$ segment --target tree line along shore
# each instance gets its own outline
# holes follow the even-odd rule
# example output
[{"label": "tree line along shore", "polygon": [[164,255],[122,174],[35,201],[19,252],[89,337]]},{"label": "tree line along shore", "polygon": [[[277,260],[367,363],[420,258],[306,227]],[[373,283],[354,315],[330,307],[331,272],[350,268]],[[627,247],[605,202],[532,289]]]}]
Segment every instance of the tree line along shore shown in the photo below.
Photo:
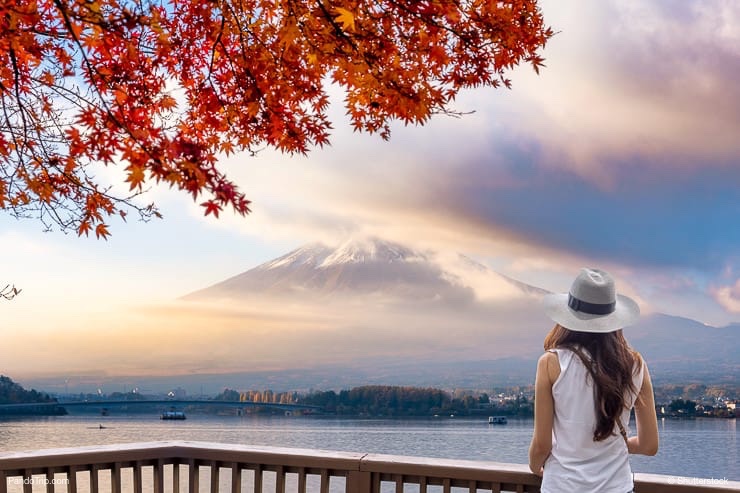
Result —
[{"label": "tree line along shore", "polygon": [[[464,390],[447,391],[432,387],[376,385],[366,385],[338,391],[333,390],[279,392],[268,390],[239,391],[228,389],[207,400],[216,401],[303,405],[320,408],[316,413],[345,416],[390,417],[430,416],[461,416],[494,415],[528,417],[533,416],[533,387],[513,387],[487,392]],[[705,417],[717,417],[734,418],[736,401],[730,389],[691,385],[684,386],[671,386],[664,389],[656,388],[656,411],[659,416],[684,418]],[[0,376],[0,404],[27,404],[56,402],[55,398],[46,393],[26,389],[5,376]],[[78,400],[91,401],[100,400],[143,401],[159,398],[163,396],[147,396],[134,391],[125,393],[117,392],[109,395],[91,394],[79,394]],[[20,411],[9,409],[0,410],[0,415],[37,414],[66,414],[61,406],[52,408],[42,407]],[[246,412],[253,413],[271,413],[280,412],[273,408],[257,406]],[[209,412],[207,405],[199,411]]]},{"label": "tree line along shore", "polygon": [[[389,417],[449,415],[463,416],[490,415],[533,417],[533,388],[514,387],[488,393],[465,390],[447,391],[429,387],[367,385],[339,391],[315,391],[304,394],[296,392],[274,392],[270,390],[241,392],[227,389],[216,397],[217,400],[299,404],[322,407],[324,414],[346,416],[366,416]],[[655,407],[658,417],[679,418],[712,417],[735,418],[735,399],[728,389],[691,384],[684,387],[672,385],[655,393],[663,397]],[[260,413],[276,412],[266,408],[262,409],[257,408],[251,412]],[[687,396],[697,396],[693,400]]]}]

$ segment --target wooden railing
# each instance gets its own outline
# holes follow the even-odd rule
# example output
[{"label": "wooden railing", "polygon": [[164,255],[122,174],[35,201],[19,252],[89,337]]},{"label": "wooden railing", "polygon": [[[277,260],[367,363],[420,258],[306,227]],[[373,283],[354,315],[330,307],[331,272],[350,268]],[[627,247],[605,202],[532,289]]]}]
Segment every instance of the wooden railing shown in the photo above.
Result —
[{"label": "wooden railing", "polygon": [[[180,441],[129,444],[22,452],[0,453],[0,493],[66,492],[157,493],[215,493],[219,492],[248,493],[272,492],[277,493],[450,493],[464,490],[473,493],[483,490],[497,492],[539,492],[540,479],[529,472],[526,465],[311,450],[247,446]],[[718,481],[714,484],[701,484],[709,481],[658,475],[636,474],[636,492],[641,493],[715,493],[740,490],[740,481]]]}]

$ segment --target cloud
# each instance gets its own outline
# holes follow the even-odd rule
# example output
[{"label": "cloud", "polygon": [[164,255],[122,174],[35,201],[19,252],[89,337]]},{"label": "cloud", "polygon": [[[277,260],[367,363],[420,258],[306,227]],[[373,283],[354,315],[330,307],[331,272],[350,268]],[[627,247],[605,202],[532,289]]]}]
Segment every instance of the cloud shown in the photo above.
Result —
[{"label": "cloud", "polygon": [[[469,165],[470,175],[479,178],[468,183],[448,183],[430,194],[437,198],[437,206],[453,212],[462,218],[475,218],[490,231],[503,231],[522,242],[586,257],[640,265],[670,265],[719,270],[729,256],[733,255],[740,240],[740,230],[729,227],[740,212],[733,185],[740,180],[738,173],[718,170],[685,178],[665,173],[663,182],[649,183],[625,179],[610,190],[605,190],[573,174],[542,169],[515,172],[528,175],[518,186],[489,185],[488,174],[500,174],[500,170],[487,171],[495,156],[483,155]],[[641,163],[634,163],[629,166],[636,175]],[[537,157],[522,155],[521,161],[526,163]]]},{"label": "cloud", "polygon": [[[541,154],[536,142],[524,146],[520,141],[501,138],[494,144],[472,151],[464,148],[456,160],[421,162],[426,155],[447,146],[447,142],[431,143],[413,160],[393,161],[392,151],[379,150],[373,156],[389,164],[371,173],[337,164],[344,154],[340,152],[322,152],[314,163],[283,161],[273,175],[246,177],[242,183],[251,183],[256,189],[255,216],[223,219],[211,222],[217,227],[262,235],[301,238],[302,242],[331,239],[359,233],[479,255],[548,258],[557,263],[567,256],[634,264],[719,269],[740,240],[740,229],[727,227],[740,212],[733,185],[740,180],[740,170],[722,168],[692,173],[676,173],[668,169],[645,176],[640,172],[651,165],[645,159],[614,163],[614,169],[622,169],[622,175],[608,188],[573,173],[540,165]],[[277,189],[283,198],[279,203],[270,197]],[[311,166],[310,179],[301,173],[304,166]]]},{"label": "cloud", "polygon": [[731,313],[740,313],[740,278],[732,285],[720,286],[711,289],[711,292],[717,302]]},{"label": "cloud", "polygon": [[637,0],[626,1],[588,2],[573,1],[544,3],[545,15],[559,32],[550,42],[545,52],[548,66],[538,78],[524,70],[516,79],[513,103],[521,109],[517,132],[535,139],[543,145],[550,159],[548,164],[558,169],[566,168],[592,180],[606,183],[622,171],[609,165],[633,156],[642,158],[646,167],[695,168],[732,166],[736,161],[740,145],[735,137],[740,129],[740,89],[735,82],[740,74],[740,56],[737,27],[740,17],[740,10],[729,2],[710,0],[686,3]]}]

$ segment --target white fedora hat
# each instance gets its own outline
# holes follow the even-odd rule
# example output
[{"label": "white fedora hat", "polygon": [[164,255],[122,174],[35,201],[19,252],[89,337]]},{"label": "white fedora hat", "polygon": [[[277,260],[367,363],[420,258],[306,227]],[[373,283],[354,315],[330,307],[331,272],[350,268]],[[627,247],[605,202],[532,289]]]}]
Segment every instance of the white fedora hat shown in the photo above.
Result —
[{"label": "white fedora hat", "polygon": [[583,268],[572,284],[569,293],[546,295],[543,299],[544,311],[551,319],[567,329],[580,332],[603,333],[612,332],[632,324],[639,318],[640,310],[636,302],[628,297],[616,294],[615,284],[611,275],[599,269]]}]

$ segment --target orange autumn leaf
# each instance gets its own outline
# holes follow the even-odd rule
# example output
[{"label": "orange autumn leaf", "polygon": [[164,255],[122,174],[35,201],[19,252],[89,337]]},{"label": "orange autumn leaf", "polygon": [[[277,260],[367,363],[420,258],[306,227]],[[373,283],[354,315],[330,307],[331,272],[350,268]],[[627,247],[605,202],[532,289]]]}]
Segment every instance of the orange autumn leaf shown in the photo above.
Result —
[{"label": "orange autumn leaf", "polygon": [[95,231],[96,237],[100,239],[100,238],[105,239],[109,234],[107,227],[108,226],[102,223],[101,223],[96,226]]},{"label": "orange autumn leaf", "polygon": [[337,7],[333,10],[338,13],[334,20],[338,23],[342,25],[342,29],[346,31],[355,31],[355,18],[353,14],[348,10],[341,7]]},{"label": "orange autumn leaf", "polygon": [[215,217],[218,217],[221,209],[219,205],[213,201],[208,201],[201,204],[205,209],[205,215],[207,216],[212,213]]},{"label": "orange autumn leaf", "polygon": [[134,190],[136,188],[140,188],[145,180],[145,175],[143,167],[139,166],[133,166],[133,165],[127,168],[129,173],[126,181],[130,183],[130,190]]}]

